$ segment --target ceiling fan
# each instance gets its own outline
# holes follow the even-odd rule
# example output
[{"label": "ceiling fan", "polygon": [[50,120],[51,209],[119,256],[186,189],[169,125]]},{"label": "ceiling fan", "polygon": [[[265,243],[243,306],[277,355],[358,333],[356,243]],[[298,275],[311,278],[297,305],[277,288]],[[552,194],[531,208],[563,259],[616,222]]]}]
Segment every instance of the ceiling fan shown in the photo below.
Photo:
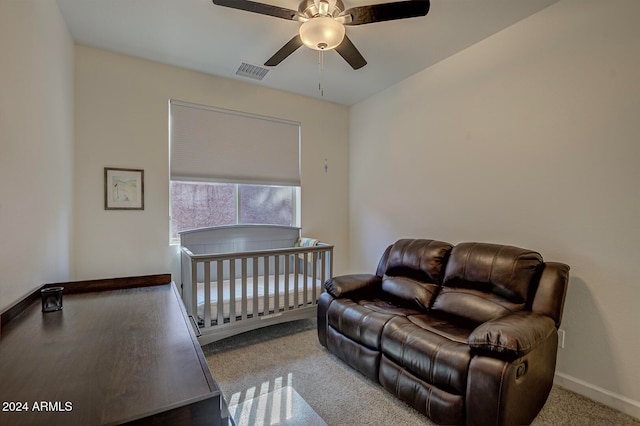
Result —
[{"label": "ceiling fan", "polygon": [[430,6],[430,0],[410,0],[361,6],[345,9],[343,2],[339,0],[302,0],[297,11],[277,6],[260,3],[248,0],[212,0],[214,4],[218,5],[284,19],[302,22],[298,33],[269,59],[265,62],[264,66],[276,66],[303,45],[316,50],[323,51],[335,49],[350,66],[354,69],[362,68],[367,62],[345,33],[345,25],[357,25],[422,16],[428,13]]}]

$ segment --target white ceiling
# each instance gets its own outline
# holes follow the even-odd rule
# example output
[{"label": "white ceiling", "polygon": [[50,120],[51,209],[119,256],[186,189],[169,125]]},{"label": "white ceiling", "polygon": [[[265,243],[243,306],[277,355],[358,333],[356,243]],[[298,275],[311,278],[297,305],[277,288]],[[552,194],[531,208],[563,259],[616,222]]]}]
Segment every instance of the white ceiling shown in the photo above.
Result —
[{"label": "white ceiling", "polygon": [[[73,39],[77,43],[215,75],[350,105],[358,102],[488,37],[558,1],[554,0],[432,0],[428,16],[347,27],[347,34],[368,62],[362,69],[354,71],[335,51],[325,52],[322,77],[324,92],[322,97],[318,89],[319,77],[318,52],[302,47],[269,72],[261,81],[236,76],[235,72],[242,62],[260,66],[297,33],[300,23],[214,5],[211,0],[57,0]],[[262,2],[297,10],[298,0],[258,0]],[[379,0],[343,0],[346,8],[383,2]]]}]

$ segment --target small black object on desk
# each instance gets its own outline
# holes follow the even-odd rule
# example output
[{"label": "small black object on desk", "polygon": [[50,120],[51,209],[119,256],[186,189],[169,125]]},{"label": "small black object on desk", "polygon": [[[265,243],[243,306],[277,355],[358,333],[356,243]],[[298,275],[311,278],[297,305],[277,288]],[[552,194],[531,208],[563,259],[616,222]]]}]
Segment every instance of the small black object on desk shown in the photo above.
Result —
[{"label": "small black object on desk", "polygon": [[57,311],[62,309],[63,305],[62,292],[63,294],[64,287],[49,287],[41,290],[42,308],[42,312],[52,312]]}]

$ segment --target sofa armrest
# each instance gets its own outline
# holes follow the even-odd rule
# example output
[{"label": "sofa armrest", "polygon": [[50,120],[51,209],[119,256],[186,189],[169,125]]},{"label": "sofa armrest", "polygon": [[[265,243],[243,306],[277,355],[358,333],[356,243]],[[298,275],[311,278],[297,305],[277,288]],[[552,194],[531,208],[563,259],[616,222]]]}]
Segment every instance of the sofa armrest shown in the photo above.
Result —
[{"label": "sofa armrest", "polygon": [[554,320],[544,315],[526,311],[507,315],[484,323],[477,327],[469,336],[468,342],[472,349],[481,352],[486,355],[491,355],[516,359],[523,356],[547,340],[556,329]]},{"label": "sofa armrest", "polygon": [[348,297],[355,294],[362,295],[374,295],[380,290],[382,280],[379,276],[371,274],[352,274],[350,275],[344,275],[331,278],[325,282],[325,288],[333,297],[338,298]]},{"label": "sofa armrest", "polygon": [[543,314],[552,318],[556,324],[557,329],[560,325],[569,279],[569,266],[565,264],[556,262],[548,262],[544,265],[534,299],[531,310],[536,313]]}]

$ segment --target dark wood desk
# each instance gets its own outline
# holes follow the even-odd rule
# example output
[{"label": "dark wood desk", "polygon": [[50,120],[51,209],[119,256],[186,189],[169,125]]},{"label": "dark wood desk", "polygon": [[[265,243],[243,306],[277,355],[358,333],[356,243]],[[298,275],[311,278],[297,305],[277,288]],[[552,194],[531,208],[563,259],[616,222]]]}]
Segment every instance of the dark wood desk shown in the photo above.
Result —
[{"label": "dark wood desk", "polygon": [[[137,424],[214,425],[226,424],[224,402],[217,384],[211,375],[174,283],[112,290],[83,292],[82,287],[69,284],[63,296],[63,310],[42,314],[39,297],[27,304],[7,322],[3,319],[0,350],[0,425],[92,425],[132,423]],[[29,410],[17,412],[18,405]],[[89,284],[84,289],[95,290]]]}]

